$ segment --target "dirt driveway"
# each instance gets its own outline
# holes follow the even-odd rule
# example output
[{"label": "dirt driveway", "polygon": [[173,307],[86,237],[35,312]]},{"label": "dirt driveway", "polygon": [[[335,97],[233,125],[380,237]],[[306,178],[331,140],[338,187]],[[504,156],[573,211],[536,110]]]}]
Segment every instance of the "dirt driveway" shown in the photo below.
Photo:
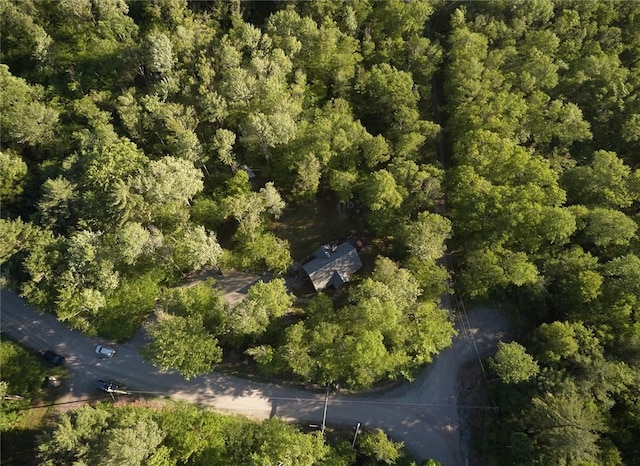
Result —
[{"label": "dirt driveway", "polygon": [[234,271],[215,276],[216,286],[221,289],[227,301],[232,308],[245,298],[249,288],[254,284],[262,280],[269,281],[268,277],[250,273]]},{"label": "dirt driveway", "polygon": [[[499,341],[505,338],[509,329],[509,321],[504,312],[485,307],[465,311],[458,305],[456,327],[459,333],[452,346],[444,351],[413,381],[382,395],[373,394],[367,399],[337,396],[330,399],[328,421],[341,423],[353,418],[361,411],[353,408],[353,404],[372,403],[384,410],[386,418],[378,420],[395,439],[404,441],[413,454],[419,459],[436,458],[445,465],[461,465],[466,463],[469,439],[463,434],[458,375],[463,366],[473,360],[479,365],[478,359],[493,353]],[[249,287],[264,277],[241,272],[230,272],[216,278],[217,284],[232,306],[244,298]],[[269,415],[277,415],[294,420],[301,414],[289,410],[286,402],[275,403]],[[419,423],[415,424],[400,420],[409,411],[418,415]],[[447,295],[443,300],[450,308],[453,304],[453,299]],[[478,409],[471,407],[462,410]]]},{"label": "dirt driveway", "polygon": [[[39,314],[27,306],[14,294],[1,289],[2,329],[21,342],[36,349],[49,348],[65,356],[70,379],[59,399],[65,402],[84,402],[97,398],[93,383],[96,379],[115,380],[140,392],[190,401],[224,411],[260,418],[278,416],[288,420],[319,423],[323,415],[324,397],[322,393],[240,379],[215,372],[186,381],[177,373],[161,371],[141,358],[139,344],[135,339],[125,344],[114,345],[118,353],[115,358],[101,359],[92,351],[96,344],[112,344],[71,330],[49,314]],[[329,400],[327,415],[327,427],[360,424],[365,428],[381,427],[395,440],[403,441],[418,461],[432,457],[446,466],[464,465],[466,457],[461,436],[457,374],[460,367],[475,356],[475,346],[484,354],[494,348],[506,329],[506,320],[502,314],[492,309],[469,311],[467,331],[457,336],[452,347],[442,352],[431,365],[413,381],[384,394],[374,393],[358,396],[332,395]],[[262,277],[248,274],[234,274],[219,280],[219,286],[234,299],[242,299],[243,290]]]}]

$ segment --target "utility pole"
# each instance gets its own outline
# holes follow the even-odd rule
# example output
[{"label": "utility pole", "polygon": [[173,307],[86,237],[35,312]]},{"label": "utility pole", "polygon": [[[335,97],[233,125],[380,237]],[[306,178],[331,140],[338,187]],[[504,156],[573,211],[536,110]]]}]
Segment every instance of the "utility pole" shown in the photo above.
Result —
[{"label": "utility pole", "polygon": [[352,444],[352,448],[355,448],[355,445],[356,441],[359,431],[361,423],[359,422],[358,421],[355,431],[354,438]]},{"label": "utility pole", "polygon": [[324,438],[325,427],[326,423],[326,418],[328,403],[329,396],[330,386],[331,385],[327,384],[326,389],[326,394],[325,399],[323,416],[321,428],[321,432]]}]

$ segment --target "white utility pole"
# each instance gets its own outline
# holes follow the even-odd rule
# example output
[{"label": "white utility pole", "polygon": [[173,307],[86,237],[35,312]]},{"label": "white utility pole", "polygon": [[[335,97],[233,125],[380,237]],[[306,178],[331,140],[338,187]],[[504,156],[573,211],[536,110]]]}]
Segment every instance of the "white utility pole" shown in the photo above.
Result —
[{"label": "white utility pole", "polygon": [[356,428],[354,438],[352,444],[352,448],[355,448],[355,445],[356,441],[359,431],[361,424],[362,423],[358,422]]},{"label": "white utility pole", "polygon": [[329,385],[327,385],[326,390],[325,402],[324,407],[323,417],[322,421],[321,432],[324,438],[325,425],[326,423],[326,417],[328,404],[329,394]]}]

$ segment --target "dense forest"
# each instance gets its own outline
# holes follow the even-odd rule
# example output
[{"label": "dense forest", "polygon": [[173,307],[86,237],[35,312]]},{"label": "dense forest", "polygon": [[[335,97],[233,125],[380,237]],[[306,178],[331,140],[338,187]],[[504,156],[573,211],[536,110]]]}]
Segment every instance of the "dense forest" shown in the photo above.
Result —
[{"label": "dense forest", "polygon": [[[640,453],[640,127],[640,2],[534,0],[477,2],[413,1],[252,2],[81,0],[0,0],[1,53],[0,58],[0,168],[2,285],[18,290],[32,305],[87,333],[125,341],[155,312],[159,318],[146,326],[152,339],[144,354],[161,368],[178,368],[187,378],[209,371],[230,353],[250,355],[263,374],[322,384],[330,382],[361,390],[381,381],[410,379],[456,335],[452,318],[437,304],[449,289],[469,302],[489,302],[510,311],[516,340],[503,343],[488,363],[490,396],[499,409],[485,436],[494,464],[605,465],[637,464]],[[365,267],[344,290],[299,299],[286,284],[306,257],[295,254],[293,241],[304,241],[304,230],[288,237],[280,233],[289,213],[303,214],[323,202],[347,212],[353,232],[366,239]],[[231,309],[211,279],[187,288],[179,285],[199,270],[252,270],[274,279],[254,284],[243,303]],[[304,245],[310,254],[320,244],[309,242]]]},{"label": "dense forest", "polygon": [[393,464],[410,466],[411,462],[405,454],[402,444],[393,442],[380,430],[364,432],[358,440],[356,449],[344,438],[335,435],[333,441],[325,442],[320,432],[307,434],[277,418],[270,419],[259,423],[245,418],[218,414],[187,405],[164,405],[153,403],[134,406],[116,406],[102,405],[80,408],[69,413],[60,414],[56,424],[44,432],[39,440],[38,456],[42,465],[50,466],[76,464],[117,464],[130,466],[141,465],[167,466],[177,464],[235,466],[268,466],[280,464],[307,466],[319,465],[334,466]]}]

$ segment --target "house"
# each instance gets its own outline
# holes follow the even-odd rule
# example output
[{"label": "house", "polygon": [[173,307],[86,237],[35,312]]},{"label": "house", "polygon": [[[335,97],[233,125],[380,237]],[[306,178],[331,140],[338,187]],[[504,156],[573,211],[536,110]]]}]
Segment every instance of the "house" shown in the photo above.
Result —
[{"label": "house", "polygon": [[256,177],[256,175],[254,171],[246,165],[241,165],[239,168],[246,172],[250,181],[251,180]]},{"label": "house", "polygon": [[350,280],[351,275],[361,268],[362,264],[356,248],[347,241],[339,245],[325,245],[319,248],[314,254],[313,259],[302,266],[303,269],[310,279],[316,291],[320,291],[330,287],[338,288]]}]

